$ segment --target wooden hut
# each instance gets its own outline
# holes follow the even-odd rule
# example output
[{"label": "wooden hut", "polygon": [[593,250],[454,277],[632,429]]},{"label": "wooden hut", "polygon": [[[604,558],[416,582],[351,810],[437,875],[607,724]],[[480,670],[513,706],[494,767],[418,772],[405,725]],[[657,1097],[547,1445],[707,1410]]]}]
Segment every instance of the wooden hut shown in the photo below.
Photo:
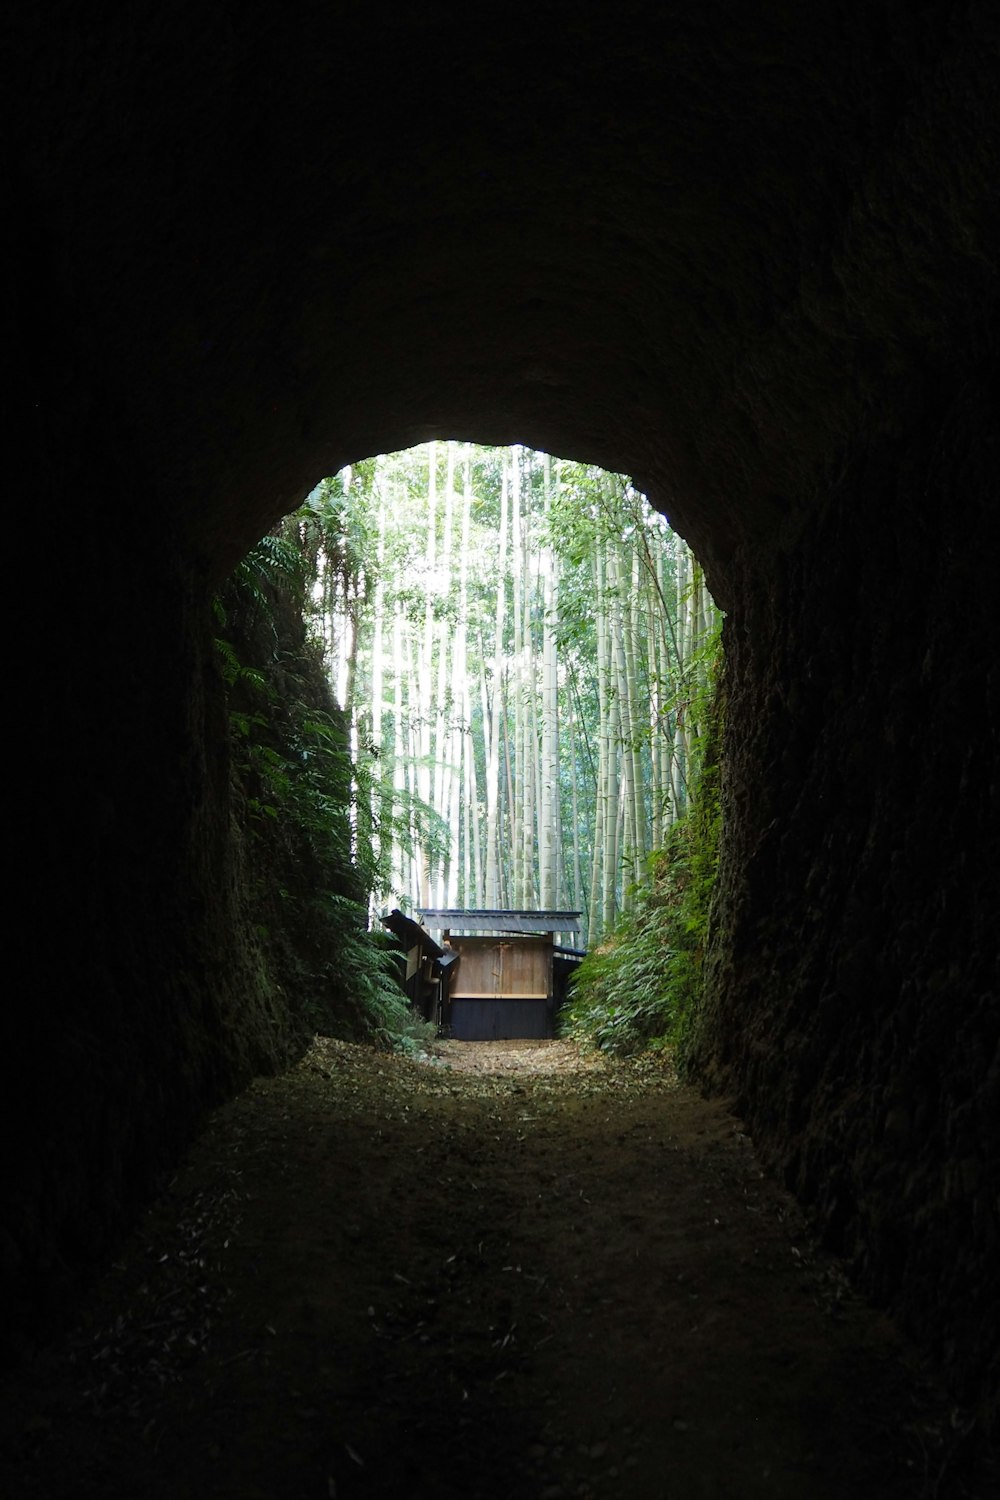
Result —
[{"label": "wooden hut", "polygon": [[556,948],[553,935],[579,932],[580,913],[563,911],[420,909],[419,914],[429,928],[440,931],[442,951],[457,956],[449,971],[442,1006],[443,1022],[455,1039],[470,1041],[552,1037],[557,999],[556,956],[577,951]]}]

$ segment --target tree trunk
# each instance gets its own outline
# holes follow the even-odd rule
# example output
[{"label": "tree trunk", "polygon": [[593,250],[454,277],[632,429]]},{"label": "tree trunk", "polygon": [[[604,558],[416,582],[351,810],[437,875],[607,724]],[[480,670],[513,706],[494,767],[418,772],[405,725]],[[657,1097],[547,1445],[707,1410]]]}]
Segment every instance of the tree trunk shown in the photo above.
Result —
[{"label": "tree trunk", "polygon": [[498,905],[499,871],[498,817],[499,813],[499,737],[500,687],[503,671],[503,636],[505,623],[508,493],[508,466],[505,460],[502,480],[500,522],[498,532],[498,549],[493,682],[493,709],[490,718],[490,733],[486,768],[487,828],[485,871],[485,897],[488,908]]}]

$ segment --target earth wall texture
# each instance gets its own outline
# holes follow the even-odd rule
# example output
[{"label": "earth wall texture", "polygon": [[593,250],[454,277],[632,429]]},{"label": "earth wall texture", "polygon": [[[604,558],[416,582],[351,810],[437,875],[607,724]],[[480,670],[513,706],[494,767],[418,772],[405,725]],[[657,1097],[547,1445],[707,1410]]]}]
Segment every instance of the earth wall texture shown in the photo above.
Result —
[{"label": "earth wall texture", "polygon": [[724,851],[714,913],[715,945],[695,1067],[734,1094],[755,1138],[874,1301],[891,1309],[949,1373],[964,1400],[996,1416],[1000,1314],[1000,1028],[997,999],[1000,797],[996,767],[1000,698],[1000,632],[994,589],[1000,534],[994,497],[1000,437],[991,389],[966,368],[944,415],[936,399],[905,449],[869,453],[848,468],[833,491],[826,515],[789,553],[773,560],[768,589],[743,590],[726,622],[727,684],[723,769]]}]

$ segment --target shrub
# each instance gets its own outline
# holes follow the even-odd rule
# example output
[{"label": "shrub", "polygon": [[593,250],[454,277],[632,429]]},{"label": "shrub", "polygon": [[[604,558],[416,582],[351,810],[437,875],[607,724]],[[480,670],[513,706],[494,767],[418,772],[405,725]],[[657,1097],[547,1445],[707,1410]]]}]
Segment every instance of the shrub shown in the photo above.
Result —
[{"label": "shrub", "polygon": [[665,847],[651,856],[648,884],[639,891],[635,908],[621,919],[613,934],[587,955],[575,976],[572,993],[560,1016],[563,1034],[618,1054],[672,1045],[682,1060],[701,1000],[711,901],[717,868],[721,818],[717,758],[721,710],[718,697],[711,713],[699,778],[688,817],[673,827]]}]

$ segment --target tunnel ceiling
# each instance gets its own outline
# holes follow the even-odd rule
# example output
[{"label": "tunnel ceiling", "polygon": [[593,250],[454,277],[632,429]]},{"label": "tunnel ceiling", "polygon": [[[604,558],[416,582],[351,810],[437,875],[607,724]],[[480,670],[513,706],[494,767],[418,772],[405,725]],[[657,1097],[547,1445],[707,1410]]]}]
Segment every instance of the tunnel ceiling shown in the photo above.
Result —
[{"label": "tunnel ceiling", "polygon": [[[699,549],[722,596],[726,561],[740,543],[793,533],[818,481],[857,428],[920,376],[909,345],[932,351],[984,274],[988,225],[924,209],[934,171],[976,175],[976,25],[952,40],[949,5],[919,6],[889,34],[882,5],[511,5],[476,10],[446,4],[277,6],[230,4],[131,7],[99,28],[70,5],[61,19],[25,15],[24,102],[13,127],[37,184],[29,214],[61,302],[45,311],[79,421],[113,429],[122,464],[143,453],[142,484],[166,526],[172,519],[218,571],[322,475],[353,459],[441,434],[526,443],[630,472]],[[97,348],[101,371],[80,380],[80,350]]]}]

